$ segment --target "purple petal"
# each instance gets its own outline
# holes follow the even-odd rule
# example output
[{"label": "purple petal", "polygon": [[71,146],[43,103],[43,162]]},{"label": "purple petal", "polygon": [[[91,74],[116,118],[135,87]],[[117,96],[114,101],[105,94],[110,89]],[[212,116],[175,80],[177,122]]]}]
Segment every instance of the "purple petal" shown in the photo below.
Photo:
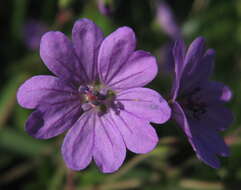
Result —
[{"label": "purple petal", "polygon": [[191,43],[187,51],[184,63],[185,65],[187,74],[192,71],[195,67],[200,61],[205,52],[205,39],[202,37],[198,37]]},{"label": "purple petal", "polygon": [[125,111],[121,111],[119,115],[116,115],[113,111],[112,113],[111,120],[113,123],[113,125],[116,125],[120,131],[121,134],[128,149],[136,153],[141,153],[141,154],[149,152],[153,150],[157,144],[158,142],[158,137],[153,127],[145,120],[140,119],[140,118],[135,116],[132,114]]},{"label": "purple petal", "polygon": [[109,1],[108,3],[106,0],[98,0],[98,6],[99,10],[103,15],[110,16],[113,12],[114,11],[113,2]]},{"label": "purple petal", "polygon": [[111,125],[113,124],[109,122],[109,116],[106,114],[100,117],[97,116],[95,126],[95,143],[93,155],[95,161],[97,165],[98,165],[102,172],[106,173],[110,173],[115,171],[119,169],[119,168],[122,164],[125,158],[126,152],[126,148],[121,135],[117,128],[119,126]]},{"label": "purple petal", "polygon": [[75,50],[83,67],[87,74],[89,80],[92,81],[97,79],[97,60],[98,50],[100,45],[103,40],[103,34],[100,28],[94,23],[91,20],[87,19],[81,19],[77,21],[76,21],[73,28],[72,33],[72,37]]},{"label": "purple petal", "polygon": [[175,65],[175,71],[177,78],[180,78],[180,74],[181,75],[184,68],[184,64],[185,50],[185,44],[183,40],[177,40],[174,45],[172,52],[172,53],[174,57]]},{"label": "purple petal", "polygon": [[31,109],[35,108],[42,102],[59,102],[68,100],[75,99],[75,90],[69,85],[57,78],[53,76],[49,76],[39,75],[41,76],[36,76],[29,79],[22,84],[19,89],[17,93],[17,99],[19,104],[23,107]]},{"label": "purple petal", "polygon": [[219,168],[220,166],[220,162],[216,155],[210,150],[208,145],[207,144],[202,142],[202,140],[198,138],[193,138],[195,139],[189,139],[190,144],[191,144],[193,149],[196,153],[198,158],[205,163],[210,166],[214,168]]},{"label": "purple petal", "polygon": [[152,55],[144,51],[138,50],[140,51],[135,51],[126,62],[121,65],[116,71],[115,75],[113,77],[109,82],[108,86],[114,89],[118,89],[118,90],[131,88],[136,87],[141,87],[145,85],[154,79],[157,73],[157,65],[155,57],[151,56]]},{"label": "purple petal", "polygon": [[[209,58],[210,57],[214,58],[214,55],[210,56],[209,55],[207,56],[209,57],[204,59],[205,47],[205,42],[204,38],[200,37],[198,37],[193,41],[189,47],[184,60],[184,67],[180,81],[180,90],[183,91],[179,93],[181,93],[192,88],[195,84],[201,80],[205,80],[209,78],[203,74],[208,71],[211,61],[213,61],[214,60]],[[209,52],[206,53],[209,54]]]},{"label": "purple petal", "polygon": [[30,19],[32,20],[28,20],[24,25],[23,29],[23,33],[24,41],[26,45],[29,49],[33,51],[38,49],[40,44],[41,37],[46,31],[47,33],[48,28],[45,24],[38,20]]},{"label": "purple petal", "polygon": [[78,119],[82,113],[81,107],[79,102],[77,101],[65,101],[67,102],[63,102],[52,104],[44,104],[38,107],[37,110],[32,113],[28,119],[26,123],[26,130],[29,134],[30,135],[36,138],[43,139],[48,139],[58,135],[62,133],[71,127]]},{"label": "purple petal", "polygon": [[216,155],[224,156],[228,156],[229,154],[229,150],[223,139],[218,135],[216,131],[208,120],[199,121],[195,120],[189,120],[189,122],[190,128],[192,132],[192,137],[188,139],[193,148],[196,152],[199,158],[200,159],[212,167],[216,168],[220,167],[220,165]]},{"label": "purple petal", "polygon": [[[191,89],[196,86],[201,84],[202,83],[207,83],[208,79],[209,80],[212,73],[214,62],[215,55],[215,51],[211,49],[208,49],[202,58],[200,58],[200,60],[189,73],[185,72],[183,75],[183,77],[180,85],[182,86],[182,92]],[[195,64],[194,62],[193,65]]]},{"label": "purple petal", "polygon": [[[222,102],[229,102],[232,97],[232,92],[229,87],[220,82],[212,81],[208,81],[202,85],[202,96],[204,101],[209,103],[210,104],[216,104]],[[209,96],[206,96],[206,94],[209,94]]]},{"label": "purple petal", "polygon": [[191,137],[191,132],[189,127],[187,118],[182,107],[180,106],[178,102],[174,102],[171,104],[172,112],[172,118],[178,123],[179,127],[181,127],[185,134],[189,137]]},{"label": "purple petal", "polygon": [[206,144],[209,148],[211,152],[217,154],[221,156],[228,156],[229,154],[229,150],[223,139],[219,136],[216,130],[208,120],[204,120],[200,121],[194,120],[190,121],[189,119],[189,125],[191,126],[190,128],[192,132],[192,139],[196,138],[204,144]]},{"label": "purple petal", "polygon": [[84,113],[74,125],[68,132],[64,139],[64,141],[62,147],[62,152],[63,158],[68,167],[73,170],[81,170],[87,167],[91,161],[92,159],[94,143],[94,139],[95,117],[95,113],[94,113],[86,112],[88,113]]},{"label": "purple petal", "polygon": [[59,77],[69,81],[75,82],[79,84],[86,80],[86,75],[78,60],[72,43],[63,33],[51,31],[47,33],[42,37],[40,47],[40,55],[43,61],[48,68],[52,72]]},{"label": "purple petal", "polygon": [[169,107],[167,102],[155,91],[147,88],[133,88],[128,90],[122,91],[119,95],[118,93],[117,100],[119,101],[124,105],[124,109],[134,114],[143,119],[156,123],[160,123],[160,124],[165,122],[170,118],[171,112],[170,107]]},{"label": "purple petal", "polygon": [[193,149],[196,153],[198,158],[206,163],[212,167],[217,168],[220,166],[219,161],[217,158],[217,155],[224,156],[228,156],[229,152],[227,145],[224,142],[222,138],[218,135],[216,130],[218,123],[212,122],[209,117],[209,119],[205,118],[201,120],[194,120],[186,117],[185,113],[181,107],[178,103],[174,102],[172,105],[173,111],[173,117],[183,130],[187,137]]},{"label": "purple petal", "polygon": [[215,105],[210,105],[208,108],[207,114],[205,116],[206,123],[210,122],[209,123],[209,126],[211,126],[217,130],[222,130],[222,131],[228,128],[232,123],[234,119],[234,117],[231,111],[222,104],[217,104]]},{"label": "purple petal", "polygon": [[132,29],[128,27],[121,27],[115,31],[105,38],[100,47],[98,59],[98,70],[100,77],[101,81],[106,84],[108,84],[126,61],[127,61],[129,57],[133,52],[135,48],[136,42],[135,35]]},{"label": "purple petal", "polygon": [[229,102],[232,98],[233,95],[231,90],[228,86],[224,86],[222,90],[222,97],[221,95],[220,99],[225,102]]},{"label": "purple petal", "polygon": [[174,17],[174,15],[171,9],[167,4],[162,1],[158,5],[157,14],[157,18],[162,28],[171,38],[175,40],[176,39],[180,39],[181,37],[181,30],[179,26],[178,26]]},{"label": "purple petal", "polygon": [[174,77],[172,90],[171,95],[172,99],[175,100],[177,96],[179,88],[180,82],[180,78],[181,78],[184,67],[185,48],[185,45],[183,40],[177,40],[174,45],[172,52],[174,58],[175,66],[174,70],[175,74]]}]

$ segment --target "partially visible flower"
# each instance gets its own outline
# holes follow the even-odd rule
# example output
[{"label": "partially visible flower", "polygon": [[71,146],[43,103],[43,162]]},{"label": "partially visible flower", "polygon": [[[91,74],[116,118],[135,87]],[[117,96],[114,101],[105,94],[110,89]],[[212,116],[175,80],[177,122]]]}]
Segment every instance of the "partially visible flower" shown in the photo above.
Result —
[{"label": "partially visible flower", "polygon": [[169,35],[171,39],[176,40],[181,38],[181,30],[176,21],[173,13],[169,5],[162,1],[156,6],[158,6],[157,11],[157,19],[162,28],[167,35]]},{"label": "partially visible flower", "polygon": [[214,61],[215,53],[213,49],[205,50],[205,40],[201,37],[196,38],[185,53],[185,43],[181,40],[176,41],[173,50],[173,54],[175,65],[175,69],[174,73],[175,77],[172,90],[171,97],[172,116],[183,130],[188,139],[198,158],[210,166],[216,168],[221,167],[217,156],[229,156],[229,150],[223,139],[218,135],[218,131],[226,130],[233,120],[232,112],[223,105],[231,99],[232,93],[229,88],[220,82],[210,81],[210,76],[212,72]]},{"label": "partially visible flower", "polygon": [[26,124],[26,131],[35,138],[46,139],[54,137],[68,130],[62,146],[62,155],[68,167],[74,170],[81,170],[87,167],[93,158],[100,168],[102,172],[114,172],[120,167],[124,160],[126,153],[126,148],[136,153],[146,153],[152,150],[158,142],[158,138],[156,132],[149,122],[160,123],[164,123],[169,119],[171,111],[166,101],[155,91],[147,88],[141,88],[151,81],[157,75],[157,69],[156,60],[150,53],[140,50],[135,50],[136,44],[135,34],[131,28],[127,27],[122,27],[118,29],[105,38],[99,28],[91,21],[87,19],[81,19],[75,23],[72,32],[72,42],[63,33],[54,31],[46,33],[42,38],[40,48],[40,55],[43,61],[46,65],[56,76],[50,76],[42,75],[33,77],[26,81],[20,88],[17,95],[18,102],[22,106],[29,109],[36,109],[29,118]]},{"label": "partially visible flower", "polygon": [[100,12],[104,15],[108,16],[112,14],[113,10],[113,2],[110,0],[97,0],[98,2],[98,7]]},{"label": "partially visible flower", "polygon": [[24,25],[23,29],[23,33],[24,41],[27,47],[31,50],[35,50],[39,49],[40,41],[43,34],[48,30],[47,26],[43,23],[39,21],[35,20],[30,20]]}]

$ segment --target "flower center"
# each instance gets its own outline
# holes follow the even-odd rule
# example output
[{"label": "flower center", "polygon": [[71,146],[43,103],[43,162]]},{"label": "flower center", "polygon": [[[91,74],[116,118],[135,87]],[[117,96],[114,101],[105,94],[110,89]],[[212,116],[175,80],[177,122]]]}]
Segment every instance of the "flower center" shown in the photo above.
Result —
[{"label": "flower center", "polygon": [[190,117],[194,119],[200,120],[202,116],[206,113],[207,109],[207,106],[205,102],[203,100],[202,102],[201,93],[200,95],[201,88],[199,87],[197,87],[187,94],[182,96],[179,101],[181,105],[185,108],[186,114]]},{"label": "flower center", "polygon": [[109,108],[113,108],[115,111],[120,109],[120,106],[118,106],[119,103],[115,101],[116,97],[115,92],[109,89],[103,88],[102,88],[98,85],[84,85],[79,87],[79,91],[82,96],[84,100],[82,107],[84,111],[87,111],[94,108],[98,113],[100,115],[101,115],[105,114],[108,110]]}]

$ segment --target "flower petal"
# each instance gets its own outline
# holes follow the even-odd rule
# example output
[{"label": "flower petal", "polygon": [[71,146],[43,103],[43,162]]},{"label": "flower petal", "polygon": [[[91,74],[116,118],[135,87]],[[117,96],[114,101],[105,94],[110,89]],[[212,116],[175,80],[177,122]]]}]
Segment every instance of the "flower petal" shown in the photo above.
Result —
[{"label": "flower petal", "polygon": [[79,83],[85,81],[86,79],[86,74],[81,66],[82,66],[78,60],[72,43],[63,33],[51,31],[43,35],[40,45],[40,55],[43,61],[50,71],[51,71],[56,75],[66,80]]},{"label": "flower petal", "polygon": [[67,101],[65,102],[49,104],[44,104],[38,107],[37,110],[32,113],[28,119],[26,123],[26,130],[29,134],[30,135],[36,138],[43,139],[48,139],[58,135],[62,133],[66,130],[70,128],[78,119],[82,113],[82,110],[79,102],[77,101]]},{"label": "flower petal", "polygon": [[[220,82],[212,81],[207,81],[209,82],[203,83],[202,88],[202,92],[201,96],[203,99],[203,101],[207,102],[210,104],[216,104],[221,102],[224,103],[230,101],[232,97],[232,92],[229,87]],[[209,96],[206,96],[206,94],[209,94]]]},{"label": "flower petal", "polygon": [[133,52],[135,48],[136,42],[135,35],[132,29],[128,27],[121,27],[115,31],[105,38],[100,47],[98,58],[98,70],[100,77],[101,81],[106,84],[108,84],[112,79],[115,75],[115,74],[126,61]]},{"label": "flower petal", "polygon": [[136,153],[146,153],[151,151],[154,149],[158,142],[158,137],[156,133],[154,128],[145,120],[143,120],[133,114],[129,113],[125,111],[121,111],[119,115],[116,115],[113,111],[111,117],[111,121],[114,123],[112,124],[117,126],[121,134],[128,149]]},{"label": "flower petal", "polygon": [[22,84],[19,89],[17,93],[17,99],[19,104],[23,107],[31,109],[36,108],[42,101],[42,103],[47,101],[52,103],[55,102],[64,101],[72,99],[75,99],[75,95],[74,97],[75,92],[74,88],[65,82],[53,76],[47,76],[42,75],[38,76],[35,76],[29,79]]},{"label": "flower petal", "polygon": [[134,114],[138,116],[143,119],[156,123],[163,123],[170,119],[171,112],[170,107],[169,107],[167,102],[155,91],[147,88],[134,88],[123,91],[117,95],[117,101],[120,101],[123,105],[125,110]]},{"label": "flower petal", "polygon": [[173,83],[171,95],[172,99],[175,100],[177,96],[179,90],[180,82],[180,81],[184,67],[185,48],[185,45],[183,40],[177,40],[174,45],[172,52],[174,59],[174,67],[175,65],[174,71],[175,73]]},{"label": "flower petal", "polygon": [[103,40],[103,34],[100,28],[94,23],[90,20],[85,18],[79,20],[75,22],[72,32],[72,37],[75,50],[87,74],[88,78],[90,81],[89,82],[97,79],[97,60],[98,50],[100,45]]},{"label": "flower petal", "polygon": [[207,121],[205,122],[210,124],[208,125],[211,126],[217,130],[221,130],[222,131],[228,128],[232,123],[234,119],[234,117],[231,111],[222,104],[218,104],[210,106],[209,105],[208,110],[206,115],[207,116],[203,119]]},{"label": "flower petal", "polygon": [[62,152],[63,158],[68,167],[73,170],[81,170],[87,167],[91,161],[92,159],[94,143],[94,139],[95,117],[95,113],[89,112],[85,112],[68,132],[64,139],[64,141],[62,147]]},{"label": "flower petal", "polygon": [[178,123],[179,127],[181,127],[185,134],[189,137],[191,137],[191,133],[188,123],[188,121],[183,109],[178,102],[174,102],[171,104],[172,112],[172,118]]},{"label": "flower petal", "polygon": [[202,37],[198,37],[191,43],[187,51],[184,62],[185,67],[185,71],[187,74],[192,71],[195,67],[200,61],[205,52],[205,39]]},{"label": "flower petal", "polygon": [[167,35],[174,40],[176,39],[180,39],[181,37],[181,30],[177,23],[174,15],[169,5],[163,1],[162,0],[159,4],[158,2],[157,15],[157,19],[162,28]]},{"label": "flower petal", "polygon": [[202,161],[208,165],[214,168],[219,168],[220,166],[220,162],[215,153],[212,152],[212,150],[210,150],[209,146],[200,139],[195,137],[196,138],[190,139],[189,140],[190,144],[192,145],[193,149],[196,153],[197,157]]},{"label": "flower petal", "polygon": [[[203,83],[207,83],[211,76],[214,64],[215,52],[214,50],[210,49],[206,51],[206,52],[202,58],[200,58],[199,62],[187,73],[188,72],[184,72],[183,75],[181,82],[181,91],[183,92],[194,88],[198,85],[203,85]],[[194,62],[193,65],[195,64]]]},{"label": "flower petal", "polygon": [[217,157],[217,155],[224,156],[228,156],[229,152],[227,145],[225,144],[223,140],[218,134],[216,130],[215,126],[213,126],[213,122],[210,122],[210,119],[194,120],[186,117],[186,116],[183,110],[179,104],[175,102],[175,103],[172,104],[173,112],[173,117],[183,130],[189,141],[193,149],[196,153],[198,158],[204,162],[212,167],[216,168],[220,167],[219,161]]},{"label": "flower petal", "polygon": [[220,167],[220,165],[216,155],[224,156],[228,156],[229,154],[229,150],[223,139],[219,136],[216,130],[210,125],[211,123],[207,120],[201,122],[199,121],[193,120],[189,120],[189,123],[192,134],[192,137],[188,139],[190,143],[200,159],[212,167],[216,168]]},{"label": "flower petal", "polygon": [[98,165],[102,172],[106,173],[110,173],[115,171],[119,169],[119,168],[122,164],[125,158],[126,152],[126,148],[124,143],[122,137],[117,128],[119,126],[115,126],[110,123],[108,118],[108,114],[106,114],[101,116],[102,117],[97,116],[95,128],[95,143],[93,155],[95,161],[97,165]]},{"label": "flower petal", "polygon": [[157,73],[157,65],[155,57],[154,57],[149,53],[144,51],[138,50],[140,51],[135,51],[126,62],[121,65],[117,70],[116,68],[114,75],[110,81],[109,80],[108,86],[112,88],[113,89],[118,89],[118,90],[131,88],[136,87],[141,87],[145,85],[154,79]]}]

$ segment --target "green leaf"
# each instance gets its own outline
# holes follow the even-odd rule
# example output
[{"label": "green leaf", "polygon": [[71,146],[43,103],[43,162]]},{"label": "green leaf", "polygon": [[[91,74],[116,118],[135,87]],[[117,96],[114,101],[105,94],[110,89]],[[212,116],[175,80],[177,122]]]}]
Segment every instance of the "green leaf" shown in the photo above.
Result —
[{"label": "green leaf", "polygon": [[11,113],[14,106],[16,102],[16,92],[20,84],[26,79],[26,75],[24,74],[20,74],[22,75],[18,75],[12,78],[1,91],[0,98],[0,128],[5,124],[8,118]]},{"label": "green leaf", "polygon": [[44,142],[33,138],[24,133],[21,133],[9,128],[5,128],[4,130],[1,130],[0,135],[0,148],[6,149],[6,150],[14,152],[22,155],[29,156],[35,156],[40,155],[47,152],[50,148],[48,144]]}]

